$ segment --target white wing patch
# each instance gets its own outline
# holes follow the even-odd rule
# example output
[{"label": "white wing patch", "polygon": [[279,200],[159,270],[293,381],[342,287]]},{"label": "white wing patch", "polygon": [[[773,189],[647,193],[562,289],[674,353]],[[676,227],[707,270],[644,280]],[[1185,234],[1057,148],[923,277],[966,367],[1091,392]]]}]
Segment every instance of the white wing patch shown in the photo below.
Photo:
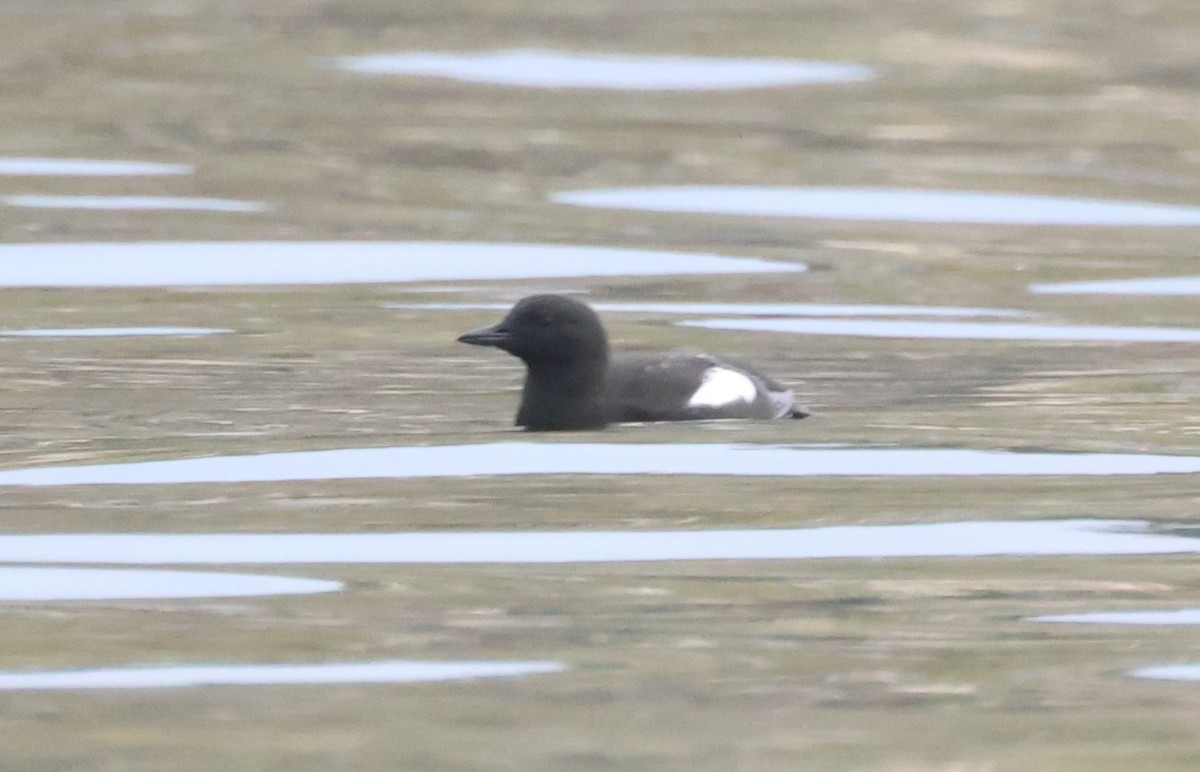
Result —
[{"label": "white wing patch", "polygon": [[743,372],[714,365],[703,372],[701,385],[692,395],[687,404],[688,407],[705,407],[718,408],[736,404],[752,404],[758,395],[758,387],[755,381]]}]

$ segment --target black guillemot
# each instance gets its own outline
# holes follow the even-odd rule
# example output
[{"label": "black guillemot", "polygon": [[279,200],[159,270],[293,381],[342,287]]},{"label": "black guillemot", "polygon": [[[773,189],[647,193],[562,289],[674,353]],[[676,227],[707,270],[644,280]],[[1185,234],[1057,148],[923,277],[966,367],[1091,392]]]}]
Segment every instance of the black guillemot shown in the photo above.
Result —
[{"label": "black guillemot", "polygon": [[457,340],[468,344],[497,347],[521,359],[528,369],[515,425],[534,431],[599,429],[611,423],[723,419],[803,418],[809,414],[795,404],[793,393],[771,378],[744,365],[731,363],[705,354],[674,352],[657,354],[638,352],[610,355],[606,334],[597,314],[584,302],[564,295],[544,294],[522,298],[498,324],[463,334]]}]

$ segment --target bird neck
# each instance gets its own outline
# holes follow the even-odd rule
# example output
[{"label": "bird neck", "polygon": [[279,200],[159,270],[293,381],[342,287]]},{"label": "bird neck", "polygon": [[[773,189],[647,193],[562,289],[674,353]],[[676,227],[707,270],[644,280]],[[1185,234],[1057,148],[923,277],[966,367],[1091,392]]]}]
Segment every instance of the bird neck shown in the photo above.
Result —
[{"label": "bird neck", "polygon": [[608,363],[606,355],[564,361],[527,363],[527,374],[516,424],[531,430],[563,430],[600,428],[608,424],[604,402],[604,389]]}]

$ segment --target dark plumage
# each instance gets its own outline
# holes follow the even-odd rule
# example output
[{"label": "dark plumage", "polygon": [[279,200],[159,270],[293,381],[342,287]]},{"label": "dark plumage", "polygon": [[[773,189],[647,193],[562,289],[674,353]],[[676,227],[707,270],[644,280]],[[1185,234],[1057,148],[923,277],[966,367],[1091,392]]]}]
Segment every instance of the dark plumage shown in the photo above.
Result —
[{"label": "dark plumage", "polygon": [[746,419],[803,418],[808,414],[795,406],[792,392],[767,376],[745,366],[732,364],[707,355],[674,352],[665,354],[633,353],[610,356],[606,333],[596,313],[584,303],[568,296],[545,294],[523,298],[498,324],[460,335],[459,342],[500,348],[523,360],[528,370],[515,424],[530,430],[568,430],[599,429],[610,423],[738,418]]}]

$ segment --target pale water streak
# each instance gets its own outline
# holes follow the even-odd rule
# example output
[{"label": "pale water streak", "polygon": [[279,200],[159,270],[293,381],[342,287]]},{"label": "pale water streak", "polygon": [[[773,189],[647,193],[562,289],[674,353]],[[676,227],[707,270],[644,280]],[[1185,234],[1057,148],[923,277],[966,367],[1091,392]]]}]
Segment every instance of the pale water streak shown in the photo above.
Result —
[{"label": "pale water streak", "polygon": [[770,529],[641,531],[428,532],[406,533],[186,534],[138,533],[126,534],[49,534],[0,536],[0,560],[12,563],[213,564],[472,564],[505,563],[534,564],[703,560],[1128,555],[1188,554],[1200,552],[1200,540],[1168,532],[1152,532],[1146,522],[1115,520],[1065,520],[1061,521],[988,521],[921,524]]},{"label": "pale water streak", "polygon": [[[153,599],[171,599],[262,596],[339,592],[344,587],[340,582],[253,574],[212,573],[154,570],[0,567],[0,601],[12,602]],[[76,561],[90,563],[106,563],[101,554],[94,560]]]},{"label": "pale water streak", "polygon": [[577,277],[594,276],[801,272],[805,265],[710,254],[580,246],[466,242],[248,241],[240,242],[175,242],[0,244],[0,287],[122,287],[320,284]]},{"label": "pale water streak", "polygon": [[1131,342],[1185,343],[1200,342],[1200,328],[1093,326],[1081,326],[1014,323],[931,321],[773,318],[767,319],[722,318],[679,322],[683,326],[713,329],[788,333],[814,335],[925,339],[985,340],[1118,343]]},{"label": "pale water streak", "polygon": [[167,327],[121,327],[117,328],[59,328],[11,330],[0,330],[0,337],[72,338],[79,337],[127,337],[150,336],[199,336],[230,333],[234,330],[222,328]]},{"label": "pale water streak", "polygon": [[1142,678],[1162,680],[1187,681],[1200,681],[1200,664],[1181,664],[1177,665],[1158,666],[1143,668],[1131,671],[1131,675]]},{"label": "pale water streak", "polygon": [[876,75],[871,68],[851,63],[795,60],[579,53],[530,50],[502,50],[476,53],[454,52],[411,52],[342,57],[328,62],[337,68],[362,74],[440,77],[470,82],[521,87],[631,90],[635,91],[678,90],[723,90],[824,83],[846,83],[870,80]]},{"label": "pale water streak", "polygon": [[562,663],[550,661],[439,661],[390,660],[354,663],[211,665],[109,668],[70,670],[0,671],[0,691],[174,688],[209,686],[378,684],[457,681],[556,673],[566,671]]},{"label": "pale water streak", "polygon": [[[1017,310],[948,306],[929,306],[797,303],[631,303],[610,302],[590,304],[593,309],[605,313],[705,314],[756,316],[801,316],[832,317],[854,316],[875,317],[882,316],[913,317],[1029,317],[1037,314]],[[387,308],[421,310],[507,310],[513,304],[491,303],[397,303],[386,303]]]},{"label": "pale water streak", "polygon": [[0,486],[127,485],[256,482],[382,478],[443,478],[520,475],[697,475],[809,477],[836,476],[867,477],[1142,475],[1169,473],[1200,473],[1200,456],[1140,454],[1022,452],[957,449],[862,448],[831,446],[781,446],[710,443],[682,444],[509,442],[484,444],[363,448],[269,453],[106,464],[48,466],[0,471]]},{"label": "pale water streak", "polygon": [[1127,295],[1184,296],[1200,295],[1200,276],[1183,276],[1116,280],[1034,284],[1029,287],[1031,292],[1043,294],[1094,294]]},{"label": "pale water streak", "polygon": [[1134,625],[1159,626],[1179,626],[1200,625],[1200,609],[1183,609],[1167,611],[1144,611],[1098,612],[1051,615],[1031,617],[1030,621],[1054,623]]},{"label": "pale water streak", "polygon": [[203,211],[241,213],[259,213],[273,209],[271,205],[260,202],[210,198],[178,197],[71,195],[12,195],[0,197],[0,202],[10,206],[28,208],[99,210],[170,211]]},{"label": "pale water streak", "polygon": [[0,175],[7,176],[142,176],[185,175],[193,172],[193,167],[186,164],[162,163],[115,160],[103,160],[35,157],[0,157]]},{"label": "pale water streak", "polygon": [[583,206],[661,212],[932,223],[1119,226],[1171,226],[1200,225],[1200,208],[1144,202],[945,190],[868,188],[741,186],[680,186],[566,191],[552,196],[554,202]]}]

